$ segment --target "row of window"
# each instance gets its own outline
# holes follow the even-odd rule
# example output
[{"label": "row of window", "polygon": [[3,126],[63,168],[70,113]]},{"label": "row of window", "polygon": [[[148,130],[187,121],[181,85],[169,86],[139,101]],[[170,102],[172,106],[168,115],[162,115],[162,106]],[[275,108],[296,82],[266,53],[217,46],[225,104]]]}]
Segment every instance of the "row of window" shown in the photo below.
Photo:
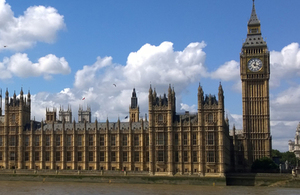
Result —
[{"label": "row of window", "polygon": [[[157,133],[156,136],[156,145],[164,145],[165,143],[165,134],[163,133]],[[214,145],[214,132],[208,132],[207,135],[206,141],[206,145]],[[18,142],[17,137],[15,136],[9,136],[9,146],[16,146]],[[134,146],[140,146],[140,135],[135,134],[133,138],[133,142]],[[73,141],[72,138],[73,135],[66,135],[66,146],[72,146]],[[34,146],[40,146],[41,144],[40,135],[35,135],[34,138]],[[112,146],[116,146],[116,136],[117,135],[113,134],[110,137],[110,145]],[[193,133],[191,143],[192,141],[192,145],[197,145],[198,143],[197,133]],[[55,135],[55,145],[57,146],[61,146],[61,135]],[[127,146],[128,144],[128,135],[122,135],[122,146]],[[189,144],[188,133],[184,133],[183,136],[183,145],[187,145]],[[77,146],[82,146],[83,144],[83,135],[78,135],[77,138]],[[94,135],[89,135],[88,138],[88,145],[90,146],[94,146]],[[51,135],[46,135],[45,138],[45,146],[50,146],[51,144],[50,139],[51,141]],[[24,146],[29,146],[30,144],[30,137],[31,136],[27,135],[24,138]],[[179,137],[178,133],[174,133],[174,145],[178,145],[179,141]],[[104,146],[105,144],[105,135],[100,135],[100,146]],[[149,145],[149,134],[145,135],[145,145]],[[0,136],[0,146],[4,145],[3,144],[3,138],[4,137]]]},{"label": "row of window", "polygon": [[[161,114],[159,114],[156,118],[156,123],[165,123],[166,121],[166,116]],[[210,114],[207,114],[205,118],[206,118],[206,122],[211,123],[215,122],[214,121],[214,117],[212,113],[208,113]]]},{"label": "row of window", "polygon": [[[157,161],[160,162],[164,162],[166,157],[165,152],[162,150],[158,150],[157,153]],[[213,151],[207,151],[207,162],[215,162],[215,152]],[[66,161],[68,162],[72,161],[73,152],[67,150],[66,155]],[[140,152],[134,152],[133,154],[133,158],[134,162],[140,162]],[[192,162],[198,162],[198,152],[193,150],[192,155]],[[90,151],[89,153],[88,151],[88,160],[92,163],[95,159],[94,152]],[[128,160],[128,152],[121,152],[122,156],[121,158],[123,162],[127,162]],[[41,152],[37,151],[35,152],[34,153],[34,161],[41,161],[40,156]],[[78,153],[77,151],[77,161],[82,163],[83,159],[83,152],[79,151]],[[110,152],[110,161],[112,162],[116,161],[116,153],[117,152],[114,151]],[[55,154],[55,161],[61,161],[61,157],[62,153],[60,151],[56,151]],[[188,151],[183,151],[183,162],[188,162],[189,157],[188,155]],[[100,162],[104,162],[105,160],[105,152],[101,151],[103,152],[99,152],[99,158]],[[9,155],[9,159],[13,161],[17,160],[15,152],[10,152]],[[24,152],[24,161],[29,161],[30,159],[30,152]],[[45,154],[45,161],[48,162],[50,161],[50,151],[46,151]],[[179,162],[179,152],[175,150],[175,162]],[[149,152],[146,152],[145,159],[146,162],[149,162]],[[3,160],[2,153],[1,151],[0,154],[0,161]]]}]

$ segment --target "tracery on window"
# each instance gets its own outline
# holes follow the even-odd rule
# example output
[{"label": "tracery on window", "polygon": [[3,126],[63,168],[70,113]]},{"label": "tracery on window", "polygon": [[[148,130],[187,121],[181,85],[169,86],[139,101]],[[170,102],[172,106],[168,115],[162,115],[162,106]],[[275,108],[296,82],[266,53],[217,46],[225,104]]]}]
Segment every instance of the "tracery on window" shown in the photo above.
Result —
[{"label": "tracery on window", "polygon": [[208,114],[208,123],[213,123],[213,114]]},{"label": "tracery on window", "polygon": [[163,122],[163,116],[164,115],[160,114],[158,116],[158,122],[161,123]]}]

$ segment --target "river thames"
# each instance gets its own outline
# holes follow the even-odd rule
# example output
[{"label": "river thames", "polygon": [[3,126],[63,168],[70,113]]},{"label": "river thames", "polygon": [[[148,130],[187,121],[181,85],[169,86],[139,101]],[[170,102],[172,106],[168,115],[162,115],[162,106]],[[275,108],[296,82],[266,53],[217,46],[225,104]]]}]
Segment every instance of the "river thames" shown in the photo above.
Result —
[{"label": "river thames", "polygon": [[211,195],[216,194],[253,194],[276,195],[280,195],[284,194],[289,195],[296,195],[300,194],[300,188],[283,188],[261,187],[251,187],[229,186],[207,186],[185,185],[150,184],[124,184],[92,183],[70,182],[37,182],[15,181],[0,181],[0,194],[7,195],[8,194],[12,195],[19,194],[29,194],[33,195],[37,194],[50,195],[60,194],[69,195],[95,194],[114,195],[133,195],[137,194],[150,195],[154,194],[163,195],[169,195],[204,194]]}]

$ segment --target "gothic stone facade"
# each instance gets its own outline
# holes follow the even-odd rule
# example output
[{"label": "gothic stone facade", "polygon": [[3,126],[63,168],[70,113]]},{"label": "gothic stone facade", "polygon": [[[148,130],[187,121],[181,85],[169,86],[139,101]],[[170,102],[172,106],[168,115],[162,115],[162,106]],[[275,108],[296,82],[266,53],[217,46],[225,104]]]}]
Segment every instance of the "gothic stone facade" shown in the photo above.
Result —
[{"label": "gothic stone facade", "polygon": [[[222,175],[228,171],[230,163],[230,143],[228,122],[224,118],[224,100],[223,91],[220,84],[218,98],[211,95],[204,97],[202,87],[198,88],[198,114],[185,113],[181,115],[176,114],[175,107],[175,92],[169,87],[167,96],[157,97],[155,89],[149,88],[149,120],[138,120],[139,112],[135,90],[133,91],[131,105],[129,109],[130,117],[130,122],[101,122],[96,121],[92,123],[88,119],[78,122],[65,120],[64,116],[71,116],[71,108],[66,111],[60,109],[60,120],[56,120],[56,108],[53,112],[46,108],[46,121],[38,122],[30,120],[30,108],[31,104],[30,93],[24,99],[22,89],[18,99],[14,93],[13,98],[9,99],[8,91],[6,91],[5,102],[5,115],[0,117],[0,166],[7,169],[41,169],[104,170],[148,171],[150,175],[164,174],[169,175],[179,174]],[[90,108],[84,112],[80,107],[78,114],[86,113],[86,116],[77,116],[79,118],[89,117]]]},{"label": "gothic stone facade", "polygon": [[155,89],[149,88],[149,121],[139,119],[139,107],[135,89],[133,90],[129,112],[129,122],[97,122],[91,122],[91,109],[84,110],[80,107],[78,113],[78,123],[71,121],[72,113],[70,107],[65,111],[60,108],[59,119],[56,119],[57,110],[46,109],[46,120],[41,122],[30,121],[31,105],[30,92],[25,99],[21,89],[20,98],[16,98],[16,93],[9,101],[8,90],[5,95],[5,115],[0,117],[0,166],[5,168],[32,169],[69,169],[76,170],[81,169],[106,170],[148,171],[150,175],[168,174],[166,175],[183,174],[214,175],[222,176],[229,171],[249,171],[253,161],[262,157],[271,157],[271,147],[269,96],[270,59],[268,48],[261,35],[260,22],[257,17],[254,2],[249,22],[247,38],[243,45],[240,57],[240,72],[242,84],[243,128],[241,133],[236,133],[235,127],[230,137],[228,120],[224,119],[224,96],[221,83],[219,87],[218,98],[211,95],[205,96],[200,84],[198,90],[198,110],[196,114],[185,113],[181,115],[176,113],[174,88],[169,87],[167,95],[157,96]]}]

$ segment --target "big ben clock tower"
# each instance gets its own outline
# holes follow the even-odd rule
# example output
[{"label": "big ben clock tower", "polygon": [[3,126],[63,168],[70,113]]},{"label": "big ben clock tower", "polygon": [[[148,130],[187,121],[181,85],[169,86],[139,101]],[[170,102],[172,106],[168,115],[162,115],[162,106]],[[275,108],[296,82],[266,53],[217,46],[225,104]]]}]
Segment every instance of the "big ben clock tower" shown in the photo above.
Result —
[{"label": "big ben clock tower", "polygon": [[264,157],[271,157],[271,146],[270,123],[269,85],[270,71],[270,57],[266,42],[262,39],[260,22],[256,14],[255,5],[253,0],[253,6],[251,16],[248,25],[248,30],[247,37],[243,45],[240,57],[240,72],[242,84],[243,118],[243,140],[245,165],[249,168],[254,160]]}]

